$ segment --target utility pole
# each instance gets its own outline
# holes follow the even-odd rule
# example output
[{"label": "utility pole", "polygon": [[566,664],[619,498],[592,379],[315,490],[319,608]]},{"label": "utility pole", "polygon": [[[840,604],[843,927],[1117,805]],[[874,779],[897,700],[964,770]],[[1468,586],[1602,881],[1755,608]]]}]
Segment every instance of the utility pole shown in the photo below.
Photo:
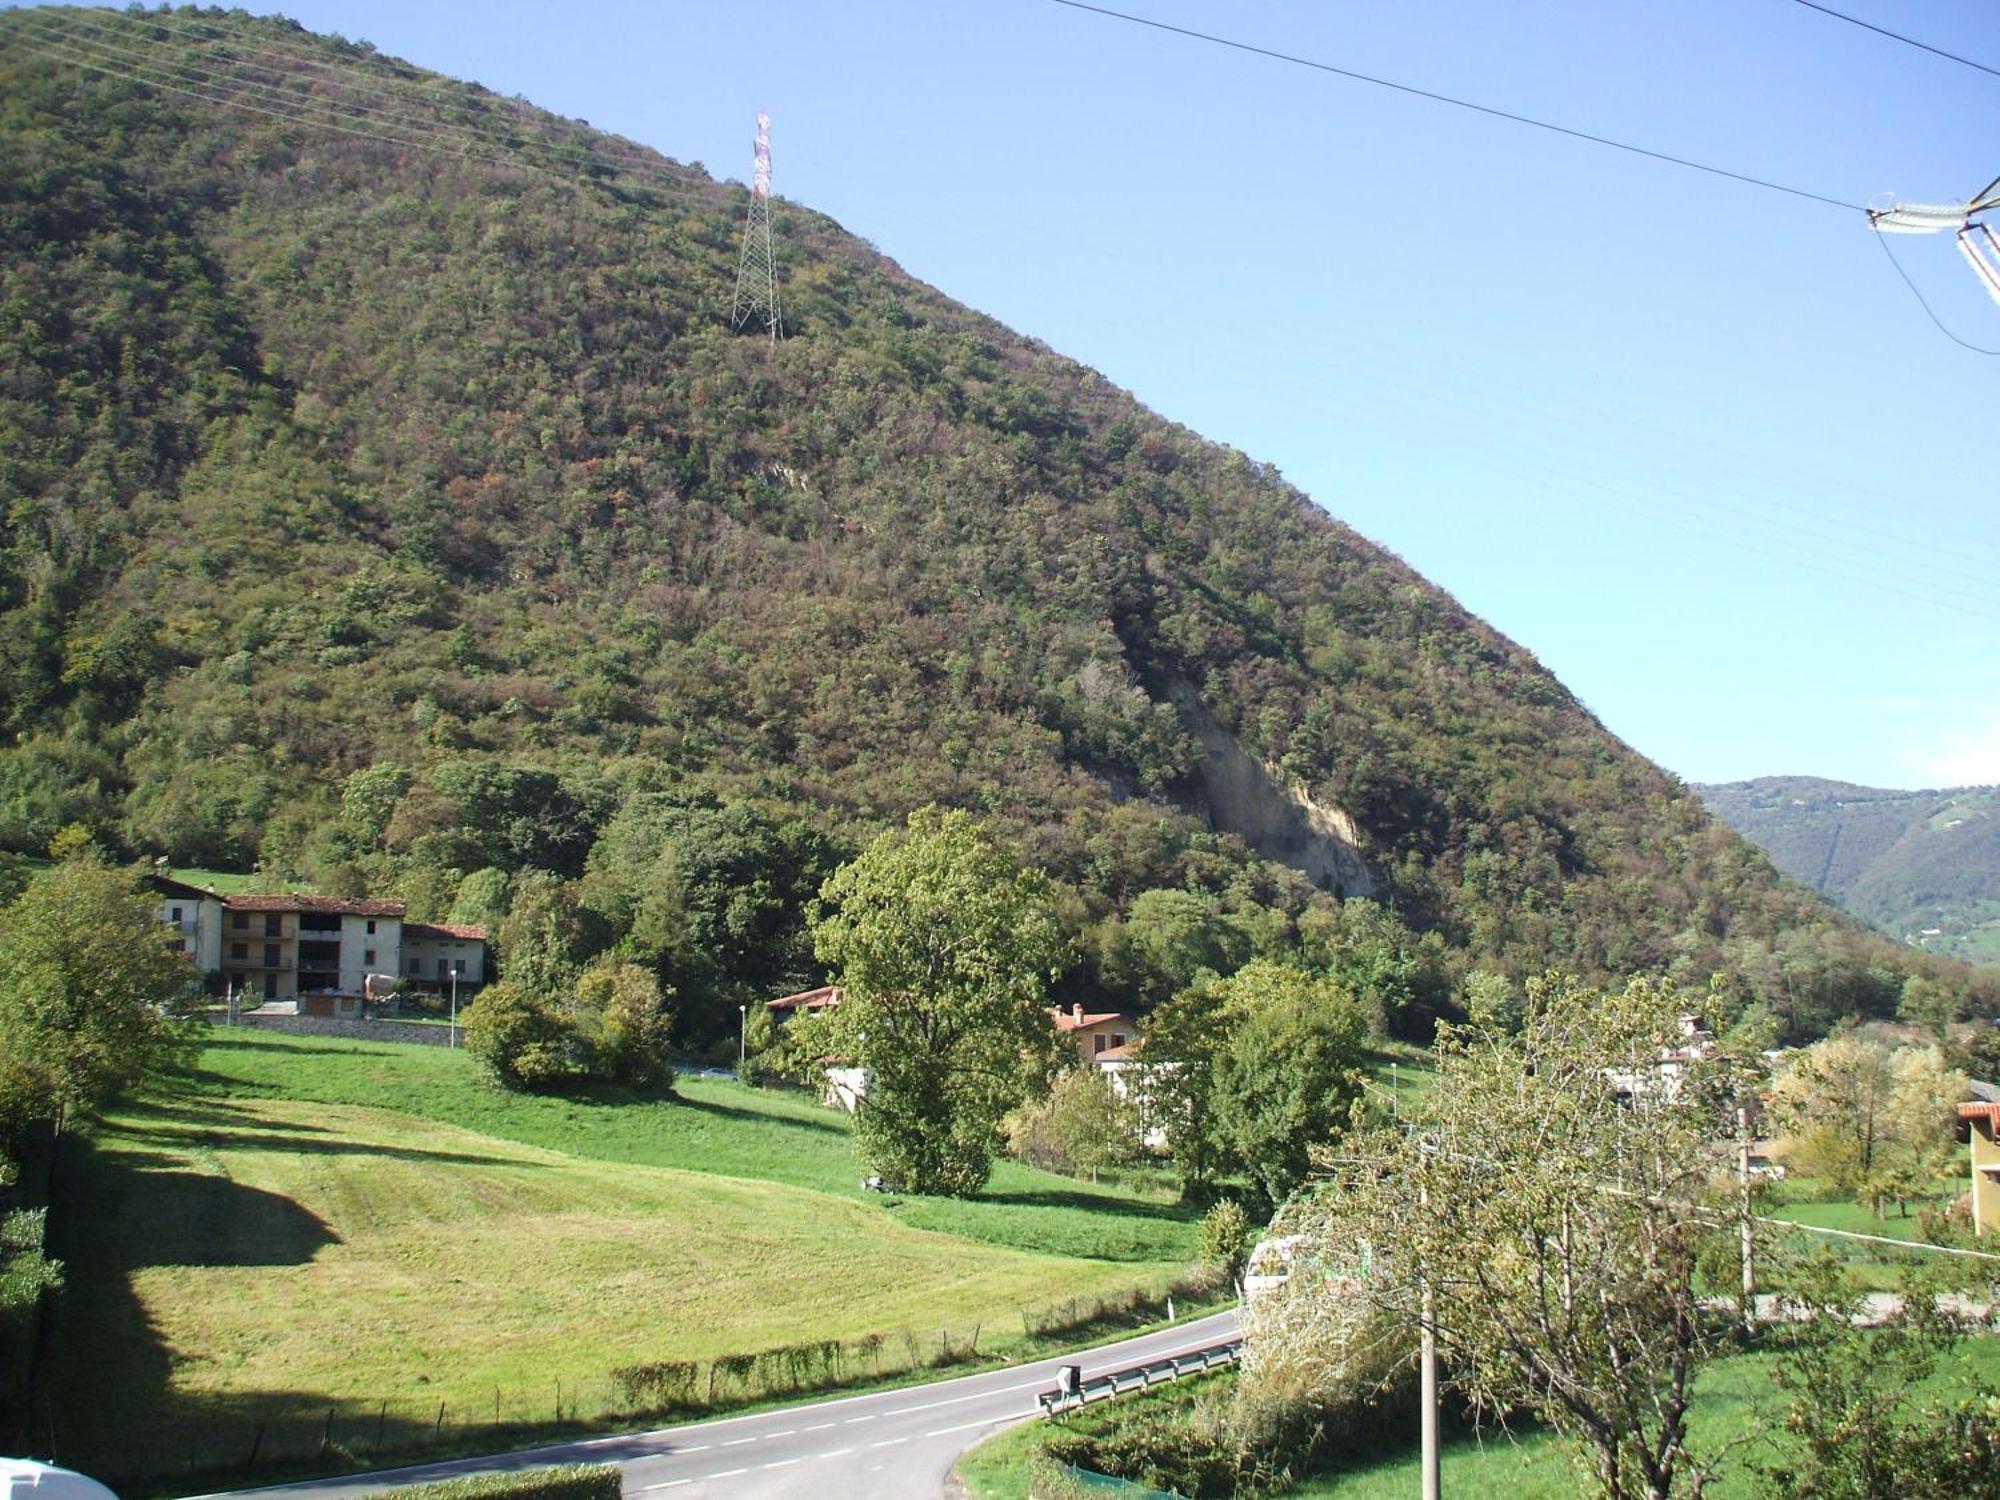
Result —
[{"label": "utility pole", "polygon": [[[1427,1266],[1422,1272],[1420,1318],[1422,1500],[1441,1500],[1441,1467],[1434,1295],[1431,1277]],[[1428,1209],[1428,1189],[1427,1185],[1419,1187],[1420,1205]]]},{"label": "utility pole", "polygon": [[455,967],[450,974],[450,1024],[448,1036],[448,1047],[455,1049],[457,1045],[457,995],[458,972]]},{"label": "utility pole", "polygon": [[783,337],[769,211],[771,164],[768,112],[758,110],[755,143],[755,166],[731,316],[732,329],[740,329],[754,318],[761,318],[774,342]]},{"label": "utility pole", "polygon": [[1737,1110],[1742,1329],[1746,1339],[1755,1336],[1755,1272],[1754,1217],[1751,1211],[1750,1155],[1751,1135],[1748,1105],[1739,1105]]}]

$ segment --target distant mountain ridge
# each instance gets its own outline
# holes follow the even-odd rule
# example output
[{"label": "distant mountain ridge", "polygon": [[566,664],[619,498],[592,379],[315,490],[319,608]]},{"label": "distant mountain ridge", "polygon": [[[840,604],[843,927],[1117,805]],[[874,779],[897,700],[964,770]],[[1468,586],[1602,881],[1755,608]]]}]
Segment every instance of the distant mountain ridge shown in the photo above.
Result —
[{"label": "distant mountain ridge", "polygon": [[1712,810],[1762,849],[1779,868],[1890,935],[1927,950],[1980,962],[2000,961],[2000,786],[1908,791],[1874,788],[1820,778],[1779,776],[1695,788]]}]

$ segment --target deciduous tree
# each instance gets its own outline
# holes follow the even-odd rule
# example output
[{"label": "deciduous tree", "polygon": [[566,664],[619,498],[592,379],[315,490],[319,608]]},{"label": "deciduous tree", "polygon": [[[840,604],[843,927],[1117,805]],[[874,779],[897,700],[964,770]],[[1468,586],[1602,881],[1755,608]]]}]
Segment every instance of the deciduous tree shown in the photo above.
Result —
[{"label": "deciduous tree", "polygon": [[49,1118],[60,1134],[160,1066],[181,1037],[176,1020],[187,1011],[196,974],[170,947],[170,938],[134,875],[73,857],[33,881],[0,915],[0,1080],[30,1092],[22,1112]]},{"label": "deciduous tree", "polygon": [[911,815],[906,827],[883,835],[828,880],[821,894],[826,909],[812,927],[816,952],[844,988],[844,1004],[794,1025],[794,1054],[809,1066],[830,1055],[867,1070],[869,1083],[856,1115],[857,1145],[871,1168],[911,1192],[968,1195],[984,1185],[1003,1116],[1049,1074],[1056,1036],[1044,1006],[1047,988],[1068,957],[1068,947],[1053,913],[1051,886],[966,813],[928,808]]}]

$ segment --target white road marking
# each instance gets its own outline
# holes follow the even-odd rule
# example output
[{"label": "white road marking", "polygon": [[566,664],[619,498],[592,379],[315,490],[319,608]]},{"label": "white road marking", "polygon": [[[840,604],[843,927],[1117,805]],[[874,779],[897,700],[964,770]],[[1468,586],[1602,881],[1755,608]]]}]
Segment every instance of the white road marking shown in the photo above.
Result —
[{"label": "white road marking", "polygon": [[[1010,1421],[1016,1418],[1009,1416],[998,1416],[937,1430],[924,1434],[928,1438],[952,1434],[992,1425],[997,1422]],[[1035,1416],[1035,1411],[1017,1414],[1021,1416]]]},{"label": "white road marking", "polygon": [[713,1445],[707,1444],[689,1445],[684,1447],[672,1448],[668,1451],[677,1454],[705,1451]]},{"label": "white road marking", "polygon": [[836,1450],[831,1450],[815,1455],[816,1458],[824,1459],[848,1455],[856,1451],[850,1447]]},{"label": "white road marking", "polygon": [[638,1492],[642,1493],[685,1486],[694,1482],[691,1478],[682,1478],[657,1484],[638,1487]]},{"label": "white road marking", "polygon": [[795,1457],[789,1459],[769,1462],[764,1465],[765,1470],[795,1465],[801,1462],[801,1459]]},{"label": "white road marking", "polygon": [[901,1437],[893,1439],[886,1440],[872,1444],[872,1448],[882,1448],[897,1445],[908,1441],[908,1437]]},{"label": "white road marking", "polygon": [[994,1390],[984,1391],[938,1401],[894,1409],[884,1415],[901,1415],[925,1411],[1020,1391],[1038,1390],[1044,1388],[1045,1382],[1038,1381]]},{"label": "white road marking", "polygon": [[831,1422],[806,1427],[800,1430],[804,1432],[812,1432],[829,1429],[838,1424]]},{"label": "white road marking", "polygon": [[723,1443],[722,1446],[738,1446],[758,1441],[761,1439],[757,1434],[752,1436],[730,1440]]},{"label": "white road marking", "polygon": [[737,1476],[748,1472],[748,1467],[716,1472],[703,1478],[710,1479],[717,1479]]},{"label": "white road marking", "polygon": [[871,1414],[869,1415],[859,1416],[846,1419],[844,1425],[849,1425],[876,1420],[879,1414]]}]

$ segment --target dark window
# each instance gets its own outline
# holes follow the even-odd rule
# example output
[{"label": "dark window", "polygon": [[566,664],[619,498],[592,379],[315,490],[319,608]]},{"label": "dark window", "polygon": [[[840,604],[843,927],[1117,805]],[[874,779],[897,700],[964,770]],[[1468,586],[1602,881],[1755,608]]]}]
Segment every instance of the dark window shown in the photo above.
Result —
[{"label": "dark window", "polygon": [[[463,973],[465,969],[465,961],[462,959],[454,959],[452,962],[452,972],[457,973]],[[444,961],[441,957],[440,962],[441,968]]]},{"label": "dark window", "polygon": [[267,969],[276,969],[279,965],[279,947],[274,944],[265,944],[263,954],[263,966]]},{"label": "dark window", "polygon": [[1093,1051],[1100,1053],[1107,1049],[1110,1040],[1103,1034],[1095,1034],[1093,1038]]},{"label": "dark window", "polygon": [[270,913],[265,916],[264,925],[264,936],[269,937],[281,937],[283,932],[282,917],[279,913]]},{"label": "dark window", "polygon": [[176,906],[171,909],[171,921],[177,925],[181,923],[183,919],[183,908]]},{"label": "dark window", "polygon": [[377,928],[375,920],[371,919],[366,921],[366,935],[376,935]]},{"label": "dark window", "polygon": [[251,926],[248,913],[239,912],[232,914],[232,927],[237,930],[246,930]]},{"label": "dark window", "polygon": [[232,960],[247,961],[248,957],[248,948],[247,943],[235,942],[230,945],[230,956]]},{"label": "dark window", "polygon": [[267,974],[263,981],[263,992],[266,999],[275,999],[277,995],[277,977],[273,974]]},{"label": "dark window", "polygon": [[364,952],[364,965],[372,968],[376,962],[376,950],[367,948]]},{"label": "dark window", "polygon": [[1126,1035],[1121,1033],[1113,1033],[1111,1040],[1111,1045],[1115,1048],[1124,1046],[1127,1041]]}]

